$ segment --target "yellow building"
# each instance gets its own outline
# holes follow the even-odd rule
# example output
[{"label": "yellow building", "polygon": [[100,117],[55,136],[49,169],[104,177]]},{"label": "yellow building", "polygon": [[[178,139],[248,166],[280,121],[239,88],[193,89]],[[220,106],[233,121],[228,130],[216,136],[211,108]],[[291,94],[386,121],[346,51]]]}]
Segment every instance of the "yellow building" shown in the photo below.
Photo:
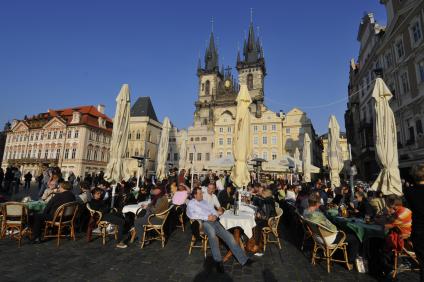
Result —
[{"label": "yellow building", "polygon": [[[340,135],[340,146],[342,151],[343,161],[348,161],[350,157],[349,154],[349,148],[345,132],[341,132]],[[328,134],[325,134],[319,137],[322,143],[323,148],[322,153],[322,159],[323,167],[328,167]]]}]

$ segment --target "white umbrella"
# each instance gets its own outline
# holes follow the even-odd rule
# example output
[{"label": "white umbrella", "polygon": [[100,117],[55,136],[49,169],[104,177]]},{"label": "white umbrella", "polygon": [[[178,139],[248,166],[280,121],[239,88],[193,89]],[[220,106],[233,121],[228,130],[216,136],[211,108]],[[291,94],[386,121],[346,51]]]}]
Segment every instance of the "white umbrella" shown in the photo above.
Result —
[{"label": "white umbrella", "polygon": [[295,160],[295,171],[297,172],[301,172],[302,168],[302,164],[300,158],[300,153],[298,147],[295,148],[294,157],[293,157]]},{"label": "white umbrella", "polygon": [[231,169],[234,165],[235,162],[233,156],[231,155],[232,156],[228,156],[216,159],[205,164],[205,168],[209,170],[221,171],[224,170],[231,170]]},{"label": "white umbrella", "polygon": [[168,157],[169,141],[169,133],[171,126],[170,122],[168,117],[165,117],[163,122],[161,136],[158,151],[157,163],[156,174],[156,178],[160,181],[162,181],[165,177],[166,179],[166,162]]},{"label": "white umbrella", "polygon": [[115,180],[114,181],[118,182],[129,177],[129,173],[126,164],[124,160],[128,144],[129,121],[130,115],[130,92],[128,84],[123,84],[119,93],[116,99],[116,108],[113,123],[112,137],[110,149],[110,158],[106,169],[105,178],[109,181]]},{"label": "white umbrella", "polygon": [[186,168],[187,154],[187,145],[188,137],[187,132],[186,130],[182,130],[181,133],[181,143],[179,153],[180,157],[178,167],[179,165],[179,170],[185,169]]},{"label": "white umbrella", "polygon": [[340,175],[339,177],[340,172],[343,168],[343,160],[341,148],[340,143],[340,127],[335,116],[331,114],[328,129],[329,127],[328,138],[328,144],[327,149],[328,159],[328,163],[330,174],[330,179],[332,187],[340,187]]},{"label": "white umbrella", "polygon": [[311,182],[311,151],[310,147],[311,141],[309,136],[308,133],[305,133],[304,138],[303,149],[302,156],[302,160],[303,178],[304,182]]},{"label": "white umbrella", "polygon": [[252,101],[246,85],[242,83],[237,99],[237,104],[235,126],[233,136],[233,155],[235,160],[235,164],[231,173],[231,178],[236,187],[242,187],[247,186],[250,181],[250,177],[247,162],[252,150],[250,138],[251,137],[250,130],[250,113],[249,106]]},{"label": "white umbrella", "polygon": [[375,118],[374,127],[377,158],[381,166],[381,170],[375,182],[373,184],[371,188],[381,190],[386,195],[393,194],[402,195],[401,180],[398,165],[397,136],[396,126],[394,114],[389,105],[389,101],[392,97],[392,94],[384,82],[381,78],[377,78],[375,84],[372,96],[375,100]]}]

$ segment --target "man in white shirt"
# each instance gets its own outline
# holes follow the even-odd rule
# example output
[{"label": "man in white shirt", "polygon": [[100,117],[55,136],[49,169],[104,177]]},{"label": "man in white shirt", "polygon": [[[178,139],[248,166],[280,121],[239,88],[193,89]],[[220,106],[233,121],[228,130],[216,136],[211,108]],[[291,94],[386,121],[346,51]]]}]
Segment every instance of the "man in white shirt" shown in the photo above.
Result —
[{"label": "man in white shirt", "polygon": [[217,212],[208,202],[203,199],[204,194],[201,190],[201,188],[194,188],[192,192],[192,199],[188,202],[186,214],[191,219],[200,221],[203,225],[204,232],[208,236],[209,240],[208,240],[212,253],[213,258],[217,264],[217,272],[224,272],[222,258],[219,247],[219,238],[221,238],[230,249],[233,254],[242,266],[249,266],[254,262],[250,259],[249,259],[241,248],[236,242],[232,234],[225,229],[219,222],[219,216],[222,212]]},{"label": "man in white shirt", "polygon": [[218,210],[221,209],[221,206],[217,197],[215,194],[215,190],[216,190],[215,184],[211,183],[209,184],[208,184],[207,188],[202,188],[203,195],[203,199],[216,209]]},{"label": "man in white shirt", "polygon": [[216,184],[216,186],[218,190],[218,192],[222,191],[226,188],[224,187],[225,181],[224,177],[221,173],[221,175],[219,175],[219,179],[215,182]]}]

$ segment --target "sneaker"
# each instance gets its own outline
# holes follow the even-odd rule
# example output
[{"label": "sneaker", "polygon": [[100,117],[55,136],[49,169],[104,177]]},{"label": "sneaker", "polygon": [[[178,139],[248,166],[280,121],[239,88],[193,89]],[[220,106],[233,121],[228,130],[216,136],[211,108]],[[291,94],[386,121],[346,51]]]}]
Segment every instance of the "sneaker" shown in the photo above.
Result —
[{"label": "sneaker", "polygon": [[254,255],[258,257],[262,257],[264,254],[265,253],[258,252],[254,254]]},{"label": "sneaker", "polygon": [[125,243],[121,242],[116,245],[117,248],[121,248],[122,249],[127,248],[127,245]]}]

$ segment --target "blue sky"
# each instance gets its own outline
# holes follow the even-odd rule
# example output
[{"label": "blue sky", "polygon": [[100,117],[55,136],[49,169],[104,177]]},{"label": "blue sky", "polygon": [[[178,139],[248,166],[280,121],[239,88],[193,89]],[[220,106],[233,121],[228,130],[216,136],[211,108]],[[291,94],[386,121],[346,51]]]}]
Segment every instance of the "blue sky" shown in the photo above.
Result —
[{"label": "blue sky", "polygon": [[345,101],[326,107],[315,107],[341,100],[347,96],[348,72],[348,63],[351,57],[357,56],[359,46],[356,39],[360,19],[366,11],[374,12],[378,22],[385,23],[385,10],[378,0],[232,1],[209,1],[207,7],[200,1],[189,0],[179,1],[76,0],[70,1],[48,0],[5,0],[0,2],[0,125],[10,120],[56,108],[102,103],[106,105],[106,113],[112,117],[114,113],[114,101],[122,83],[129,83],[133,102],[140,96],[151,96],[158,118],[169,116],[172,122],[180,128],[189,126],[192,122],[197,89],[196,65],[199,54],[203,57],[211,27],[211,18],[214,17],[214,32],[217,38],[221,64],[234,66],[238,47],[243,41],[250,19],[250,8],[253,8],[254,25],[259,28],[265,56],[268,75],[265,81],[265,104],[273,110],[287,111],[296,105],[307,112],[318,133],[326,133],[329,115],[334,113],[344,128],[343,115],[347,105]]}]

